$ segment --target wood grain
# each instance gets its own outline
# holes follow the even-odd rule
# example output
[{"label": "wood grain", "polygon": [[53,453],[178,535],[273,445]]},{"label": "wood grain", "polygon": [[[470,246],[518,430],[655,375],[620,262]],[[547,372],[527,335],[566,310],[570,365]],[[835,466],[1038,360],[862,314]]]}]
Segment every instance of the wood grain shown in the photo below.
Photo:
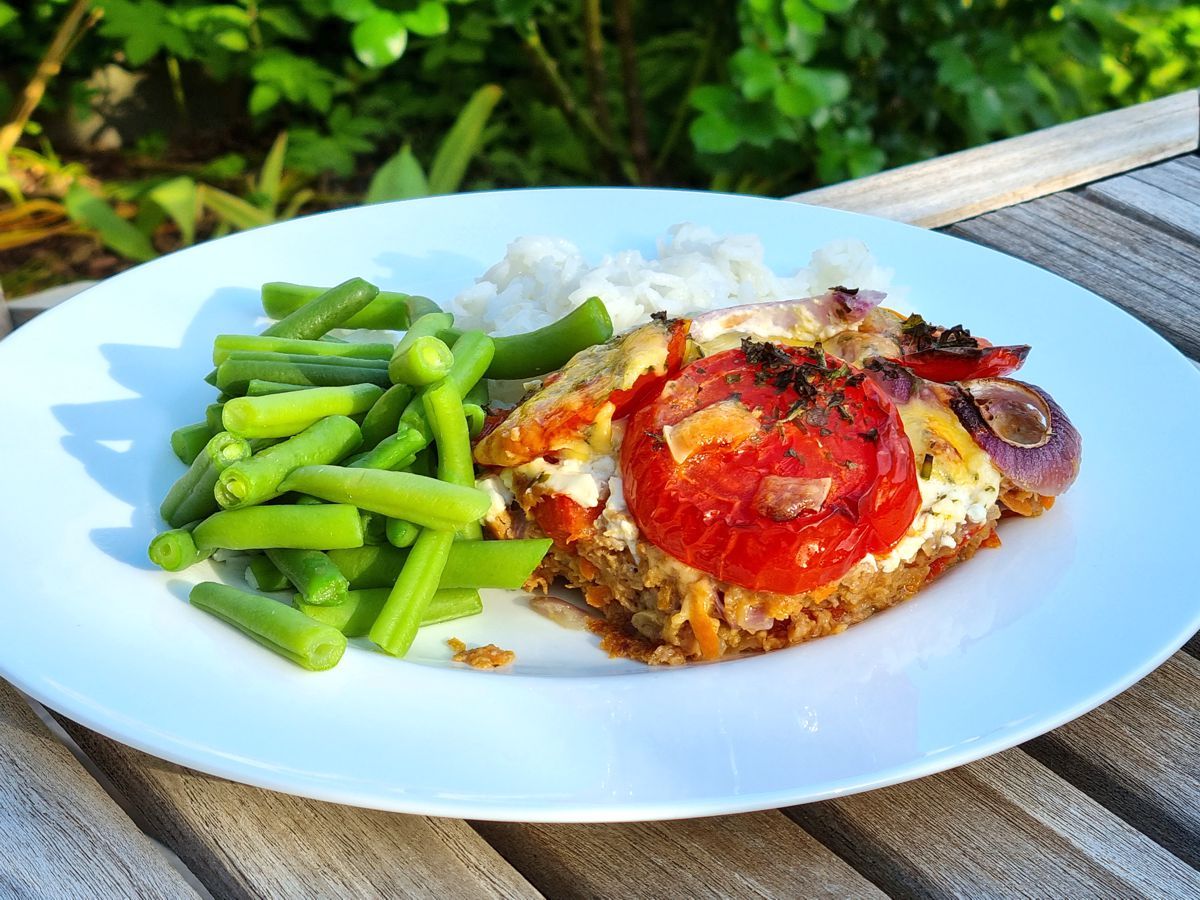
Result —
[{"label": "wood grain", "polygon": [[196,897],[195,891],[60,742],[39,721],[21,695],[7,683],[0,680],[0,895],[7,897],[109,897],[131,896]]},{"label": "wood grain", "polygon": [[530,825],[506,823],[474,823],[477,830],[548,897],[577,898],[628,896],[710,898],[735,897],[840,897],[873,898],[884,896],[874,886],[778,811],[733,816],[665,822],[600,825]]},{"label": "wood grain", "polygon": [[1098,115],[836,185],[821,188],[788,198],[797,201],[872,214],[927,227],[938,227],[1195,150],[1200,143],[1199,92],[1191,90],[1148,103]]},{"label": "wood grain", "polygon": [[174,851],[213,895],[222,898],[363,896],[367,897],[537,898],[538,893],[462,820],[397,815],[313,801],[233,783],[162,761],[103,737],[67,719],[59,721],[144,821],[146,829]]},{"label": "wood grain", "polygon": [[892,896],[1182,897],[1200,894],[1200,874],[1019,750],[1015,749],[939,775],[859,795],[786,810],[789,815]]},{"label": "wood grain", "polygon": [[1178,653],[1143,681],[1089,714],[1023,746],[1027,752],[1193,866],[1200,866],[1200,660],[1186,653]]},{"label": "wood grain", "polygon": [[997,248],[1046,268],[1105,297],[1145,322],[1189,356],[1200,357],[1200,255],[1194,245],[1099,204],[1080,194],[1067,193],[1036,200],[955,225],[947,229],[949,233]]},{"label": "wood grain", "polygon": [[1194,245],[1200,246],[1200,156],[1187,156],[1087,186],[1085,195],[1138,220],[1169,232]]}]

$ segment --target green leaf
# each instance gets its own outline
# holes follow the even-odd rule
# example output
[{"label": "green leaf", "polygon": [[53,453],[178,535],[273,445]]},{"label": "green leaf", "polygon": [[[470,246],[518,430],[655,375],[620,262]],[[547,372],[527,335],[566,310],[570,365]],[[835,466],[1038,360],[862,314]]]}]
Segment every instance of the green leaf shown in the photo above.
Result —
[{"label": "green leaf", "polygon": [[288,203],[278,217],[279,221],[290,219],[297,215],[301,207],[312,199],[316,195],[313,191],[309,189],[298,190],[290,199]]},{"label": "green leaf", "polygon": [[441,143],[431,166],[429,174],[429,191],[433,194],[453,193],[458,190],[470,161],[480,149],[484,126],[503,93],[498,85],[485,85],[475,92],[459,114],[450,130]]},{"label": "green leaf", "polygon": [[449,29],[449,15],[445,6],[436,0],[422,0],[416,9],[401,15],[402,23],[413,33],[423,36],[430,37],[444,35]]},{"label": "green leaf", "polygon": [[380,69],[392,64],[402,56],[406,48],[408,32],[402,17],[394,13],[381,10],[373,13],[356,25],[351,33],[351,43],[358,60],[369,68]]},{"label": "green leaf", "polygon": [[288,131],[282,131],[275,140],[265,159],[256,186],[258,191],[265,197],[265,210],[272,215],[277,208],[280,200],[280,186],[286,154],[288,141]]},{"label": "green leaf", "polygon": [[251,114],[256,116],[264,114],[276,105],[281,98],[280,90],[272,84],[259,83],[252,89],[248,103],[248,107]]},{"label": "green leaf", "polygon": [[786,80],[775,89],[773,97],[776,106],[786,117],[803,118],[843,101],[849,94],[849,80],[844,74],[835,71],[797,67],[789,68],[786,74]]},{"label": "green leaf", "polygon": [[741,136],[735,124],[728,119],[716,113],[708,112],[703,114],[691,123],[689,133],[696,148],[700,153],[721,154],[729,152],[736,148],[741,141]]},{"label": "green leaf", "polygon": [[180,176],[162,183],[148,192],[147,197],[165,212],[179,228],[185,246],[194,243],[196,221],[199,211],[198,187],[194,179],[187,176]]},{"label": "green leaf", "polygon": [[12,22],[16,20],[17,16],[17,12],[9,3],[0,2],[0,29],[2,29]]},{"label": "green leaf", "polygon": [[344,21],[355,23],[360,22],[379,11],[372,0],[332,0],[331,10],[334,15]]},{"label": "green leaf", "polygon": [[81,185],[75,184],[68,190],[64,203],[70,218],[77,223],[94,230],[103,243],[123,256],[138,261],[146,261],[157,255],[148,237],[129,222],[119,216],[109,204]]},{"label": "green leaf", "polygon": [[778,63],[772,55],[756,48],[744,47],[733,54],[730,61],[733,71],[739,76],[741,93],[749,100],[759,100],[769,95],[782,78]]},{"label": "green leaf", "polygon": [[205,179],[230,180],[243,174],[246,170],[246,159],[239,153],[228,153],[206,163],[200,171],[200,176]]},{"label": "green leaf", "polygon": [[285,37],[296,40],[306,40],[310,38],[309,28],[296,12],[290,9],[279,7],[260,9],[259,14],[259,21],[264,25],[272,29]]},{"label": "green leaf", "polygon": [[429,185],[423,168],[412,152],[411,146],[406,144],[401,150],[386,161],[375,173],[371,180],[364,202],[373,203],[427,196],[429,192]]},{"label": "green leaf", "polygon": [[808,0],[812,5],[823,12],[836,14],[845,12],[852,8],[855,4],[856,0]]},{"label": "green leaf", "polygon": [[811,4],[806,0],[783,0],[782,9],[786,20],[810,35],[819,36],[825,32],[825,17],[814,7],[818,4]]},{"label": "green leaf", "polygon": [[224,222],[239,230],[244,230],[267,224],[271,221],[269,216],[263,211],[234,195],[210,185],[202,185],[199,192],[201,202]]}]

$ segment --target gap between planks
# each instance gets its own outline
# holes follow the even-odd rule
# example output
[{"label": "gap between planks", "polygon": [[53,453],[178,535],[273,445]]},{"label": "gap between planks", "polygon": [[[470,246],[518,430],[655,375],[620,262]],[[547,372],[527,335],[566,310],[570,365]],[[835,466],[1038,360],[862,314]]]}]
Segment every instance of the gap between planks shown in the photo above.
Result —
[{"label": "gap between planks", "polygon": [[800,202],[871,214],[926,227],[938,227],[1038,197],[1047,195],[1195,150],[1200,146],[1200,91],[1190,90],[1150,102],[1089,117],[832,186],[820,188],[787,198]]},{"label": "gap between planks", "polygon": [[538,898],[542,895],[462,820],[394,814],[311,800],[228,781],[160,760],[98,734],[61,716],[61,725],[132,806],[153,835],[171,849],[215,897],[379,896],[384,897]]},{"label": "gap between planks", "polygon": [[4,896],[152,896],[197,897],[197,893],[148,838],[35,715],[23,696],[7,682],[0,681],[0,893]]}]

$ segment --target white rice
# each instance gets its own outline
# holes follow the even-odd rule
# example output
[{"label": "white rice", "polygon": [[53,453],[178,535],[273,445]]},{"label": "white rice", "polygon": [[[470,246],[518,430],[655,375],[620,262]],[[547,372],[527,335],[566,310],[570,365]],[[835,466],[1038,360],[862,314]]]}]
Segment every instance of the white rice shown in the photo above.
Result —
[{"label": "white rice", "polygon": [[658,242],[658,258],[646,259],[636,250],[616,252],[592,267],[576,246],[561,237],[525,236],[510,242],[505,256],[448,305],[459,327],[479,328],[501,335],[519,333],[547,325],[595,295],[605,303],[618,333],[644,321],[654,312],[664,311],[671,316],[749,303],[816,295],[835,285],[889,291],[893,271],[880,266],[862,241],[847,239],[833,241],[813,252],[808,265],[789,276],[776,274],[764,264],[764,248],[755,235],[720,236],[707,227],[686,223],[673,226]]}]

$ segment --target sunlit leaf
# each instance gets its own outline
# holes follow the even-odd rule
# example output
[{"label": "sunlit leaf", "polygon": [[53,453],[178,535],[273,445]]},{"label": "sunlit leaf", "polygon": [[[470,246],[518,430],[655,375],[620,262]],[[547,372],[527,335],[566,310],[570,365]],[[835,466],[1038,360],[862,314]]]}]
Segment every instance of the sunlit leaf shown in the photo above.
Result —
[{"label": "sunlit leaf", "polygon": [[436,0],[422,0],[414,11],[401,14],[404,25],[415,34],[428,37],[438,36],[447,33],[450,23],[448,11],[444,5]]},{"label": "sunlit leaf", "polygon": [[269,215],[241,198],[210,185],[202,185],[199,193],[201,202],[224,222],[237,229],[244,230],[267,224],[272,220]]},{"label": "sunlit leaf", "polygon": [[186,176],[180,176],[162,183],[148,192],[147,197],[167,214],[180,230],[184,245],[189,245],[194,242],[196,221],[199,211],[198,187],[194,179]]},{"label": "sunlit leaf", "polygon": [[93,230],[103,243],[123,256],[138,261],[145,261],[157,255],[148,237],[129,222],[119,216],[108,203],[77,183],[69,189],[64,201],[68,214],[72,220]]},{"label": "sunlit leaf", "polygon": [[264,197],[266,209],[272,213],[278,206],[280,199],[280,187],[288,141],[288,133],[284,130],[276,138],[264,161],[257,184],[257,190]]},{"label": "sunlit leaf", "polygon": [[393,63],[402,56],[406,48],[408,32],[403,19],[400,15],[387,11],[379,10],[370,15],[355,26],[351,33],[351,43],[358,60],[370,68],[383,68]]},{"label": "sunlit leaf", "polygon": [[476,91],[457,117],[454,124],[441,143],[429,171],[429,189],[432,194],[454,193],[459,187],[471,160],[480,149],[484,126],[503,93],[498,85],[486,85]]},{"label": "sunlit leaf", "polygon": [[426,196],[429,194],[429,185],[423,168],[412,152],[410,145],[406,144],[402,149],[386,161],[375,173],[371,181],[363,202],[372,203]]}]

